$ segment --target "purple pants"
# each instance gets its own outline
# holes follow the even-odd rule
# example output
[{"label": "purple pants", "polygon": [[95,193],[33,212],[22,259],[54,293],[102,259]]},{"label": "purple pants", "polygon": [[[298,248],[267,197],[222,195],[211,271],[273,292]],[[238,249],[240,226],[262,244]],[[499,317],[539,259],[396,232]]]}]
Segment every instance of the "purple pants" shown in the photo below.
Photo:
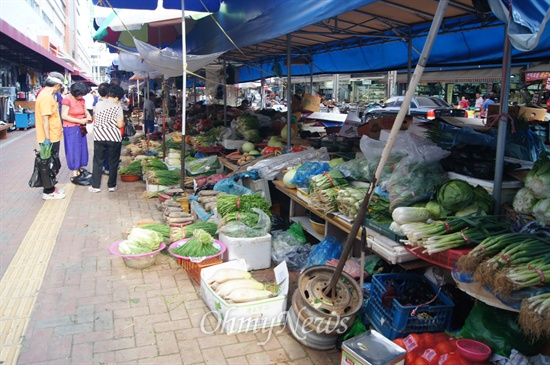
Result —
[{"label": "purple pants", "polygon": [[72,127],[63,127],[64,143],[67,165],[70,170],[77,170],[88,165],[88,152],[87,137],[82,135],[78,126],[74,126]]}]

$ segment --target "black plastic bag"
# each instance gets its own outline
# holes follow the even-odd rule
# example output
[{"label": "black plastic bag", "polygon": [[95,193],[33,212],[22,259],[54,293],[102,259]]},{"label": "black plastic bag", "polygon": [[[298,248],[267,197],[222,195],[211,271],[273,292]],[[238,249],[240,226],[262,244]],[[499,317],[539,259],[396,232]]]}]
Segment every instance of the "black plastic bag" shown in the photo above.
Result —
[{"label": "black plastic bag", "polygon": [[135,135],[136,134],[136,130],[131,121],[127,119],[126,119],[125,123],[124,132],[124,136],[126,137],[130,137]]},{"label": "black plastic bag", "polygon": [[54,187],[57,182],[56,175],[59,165],[56,161],[56,159],[53,155],[46,159],[41,159],[39,151],[35,151],[36,155],[35,160],[34,169],[29,182],[29,187],[42,187],[45,189],[49,189]]}]

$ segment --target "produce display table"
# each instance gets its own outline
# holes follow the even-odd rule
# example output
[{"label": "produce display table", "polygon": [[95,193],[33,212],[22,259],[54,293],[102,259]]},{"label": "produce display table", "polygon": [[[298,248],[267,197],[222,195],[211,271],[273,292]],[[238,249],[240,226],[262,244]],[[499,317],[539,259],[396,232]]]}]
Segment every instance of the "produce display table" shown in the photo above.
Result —
[{"label": "produce display table", "polygon": [[[281,180],[273,180],[272,182],[277,189],[286,195],[291,199],[291,205],[289,219],[292,221],[301,222],[303,229],[321,241],[327,235],[335,236],[342,241],[346,240],[352,227],[352,223],[348,222],[337,216],[327,215],[309,206],[306,201],[302,200],[298,195],[297,189],[288,189]],[[307,216],[301,215],[295,215],[296,211],[296,205],[300,206],[304,210],[308,210],[322,218],[326,221],[325,235],[320,235],[314,230],[312,225]],[[415,260],[398,264],[408,270],[424,267],[431,266],[431,264],[423,260]],[[361,230],[358,231],[355,244],[354,252],[360,252],[360,242]],[[367,227],[366,235],[371,235],[374,233]]]}]

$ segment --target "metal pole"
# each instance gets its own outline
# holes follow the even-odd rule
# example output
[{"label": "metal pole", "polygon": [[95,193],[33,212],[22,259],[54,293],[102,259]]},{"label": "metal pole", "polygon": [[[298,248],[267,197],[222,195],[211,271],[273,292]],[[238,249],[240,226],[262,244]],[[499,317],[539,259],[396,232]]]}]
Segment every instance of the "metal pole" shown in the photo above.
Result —
[{"label": "metal pole", "polygon": [[224,126],[227,126],[227,82],[226,65],[226,61],[224,58],[223,63],[223,72],[224,76],[223,87],[224,93],[223,97],[224,101]]},{"label": "metal pole", "polygon": [[186,107],[185,103],[187,78],[186,75],[186,37],[185,14],[185,0],[181,0],[182,18],[182,86],[183,90],[182,95],[182,126],[181,159],[180,186],[183,191],[185,188],[185,182],[186,172],[185,167],[186,139]]},{"label": "metal pole", "polygon": [[499,211],[501,203],[501,196],[505,147],[507,130],[509,93],[511,66],[511,60],[512,54],[511,49],[511,45],[508,34],[508,22],[505,28],[502,72],[500,106],[500,115],[497,134],[497,143],[494,180],[493,195],[495,202],[493,209],[495,214],[499,214]]},{"label": "metal pole", "polygon": [[442,22],[449,0],[440,0],[433,20],[422,52],[411,81],[406,93],[402,106],[399,111],[383,151],[373,179],[356,217],[349,233],[337,266],[329,284],[323,293],[328,296],[334,298],[336,295],[335,291],[336,285],[340,277],[345,263],[351,251],[354,242],[360,227],[364,225],[365,216],[373,193],[385,165],[398,133],[401,128],[404,119],[418,83],[424,70],[436,36]]},{"label": "metal pole", "polygon": [[309,67],[310,65],[310,94],[313,95],[313,63],[312,58],[311,56]]},{"label": "metal pole", "polygon": [[409,85],[411,80],[412,60],[412,30],[413,29],[409,28],[408,47],[408,55],[407,74],[407,89]]},{"label": "metal pole", "polygon": [[287,33],[287,150],[291,150],[291,131],[292,133],[291,125],[291,118],[292,114],[291,107],[291,102],[292,98],[291,87],[292,82],[291,81],[291,35]]}]

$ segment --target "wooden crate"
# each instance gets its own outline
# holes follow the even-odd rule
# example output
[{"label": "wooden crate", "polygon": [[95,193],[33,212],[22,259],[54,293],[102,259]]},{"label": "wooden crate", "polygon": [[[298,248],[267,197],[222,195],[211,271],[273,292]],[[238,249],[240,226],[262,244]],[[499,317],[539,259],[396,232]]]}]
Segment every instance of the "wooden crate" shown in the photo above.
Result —
[{"label": "wooden crate", "polygon": [[207,259],[199,263],[195,263],[188,260],[178,259],[178,263],[186,270],[189,275],[196,283],[200,285],[200,273],[202,269],[208,267],[219,264],[223,262],[220,258],[216,257],[215,258]]}]

